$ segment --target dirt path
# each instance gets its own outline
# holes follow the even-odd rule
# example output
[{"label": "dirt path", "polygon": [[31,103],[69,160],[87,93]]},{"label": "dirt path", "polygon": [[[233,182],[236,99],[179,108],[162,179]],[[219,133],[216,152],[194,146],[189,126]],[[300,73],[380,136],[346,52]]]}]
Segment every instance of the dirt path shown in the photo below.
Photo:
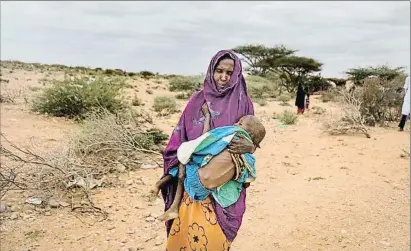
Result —
[{"label": "dirt path", "polygon": [[[399,133],[394,128],[373,130],[371,140],[361,136],[331,137],[322,133],[318,116],[310,115],[301,117],[297,125],[283,128],[278,126],[279,122],[270,118],[273,111],[281,111],[283,108],[274,103],[266,107],[257,107],[257,115],[263,118],[267,131],[267,137],[256,154],[258,178],[247,191],[247,208],[242,227],[231,249],[241,251],[258,250],[409,250],[410,199],[409,158],[400,157],[403,148],[409,151],[410,131]],[[150,204],[144,196],[150,187],[162,173],[160,169],[124,173],[119,177],[123,181],[119,187],[95,190],[93,197],[97,205],[101,205],[109,214],[108,220],[100,221],[98,217],[73,215],[68,209],[52,209],[50,215],[23,202],[27,193],[14,193],[3,200],[8,204],[13,205],[18,213],[17,219],[10,219],[11,213],[7,214],[1,226],[1,250],[127,250],[131,248],[153,251],[165,249],[165,230],[163,224],[154,221],[153,217],[162,213],[163,203],[160,198]],[[2,131],[20,143],[28,142],[32,137],[44,143],[58,140],[73,127],[69,122],[43,118],[12,106],[2,106]],[[176,115],[166,121],[156,121],[168,134],[177,119]]]}]

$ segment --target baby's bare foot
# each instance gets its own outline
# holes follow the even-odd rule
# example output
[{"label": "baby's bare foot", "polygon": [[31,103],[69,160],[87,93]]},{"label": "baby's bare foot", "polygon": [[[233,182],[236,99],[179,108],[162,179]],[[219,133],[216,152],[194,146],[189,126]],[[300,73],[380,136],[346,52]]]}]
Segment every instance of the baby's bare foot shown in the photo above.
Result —
[{"label": "baby's bare foot", "polygon": [[169,210],[167,211],[162,215],[157,218],[158,220],[162,221],[166,221],[178,218],[178,210]]},{"label": "baby's bare foot", "polygon": [[150,201],[152,201],[156,199],[157,198],[160,191],[160,189],[156,186],[155,186],[150,190],[149,195],[149,197],[148,195]]}]

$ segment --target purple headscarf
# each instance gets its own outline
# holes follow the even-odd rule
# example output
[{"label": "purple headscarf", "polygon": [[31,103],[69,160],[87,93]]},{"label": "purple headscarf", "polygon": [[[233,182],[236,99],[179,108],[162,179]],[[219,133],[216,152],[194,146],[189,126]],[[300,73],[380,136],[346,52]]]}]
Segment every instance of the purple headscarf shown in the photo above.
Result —
[{"label": "purple headscarf", "polygon": [[[167,175],[170,169],[178,165],[177,150],[183,142],[198,138],[202,133],[203,129],[204,117],[201,111],[202,105],[207,102],[211,115],[211,129],[223,126],[233,125],[242,117],[246,115],[254,115],[254,111],[253,104],[247,92],[245,80],[242,73],[242,67],[240,59],[231,51],[223,50],[217,53],[212,59],[209,66],[202,90],[194,94],[189,101],[180,119],[171,136],[169,143],[163,153],[164,163],[164,175]],[[211,198],[216,212],[218,222],[229,241],[233,241],[236,236],[241,224],[243,215],[245,211],[245,189],[243,189],[239,199],[235,204],[227,208],[223,208]],[[218,90],[216,82],[214,80],[214,71],[220,59],[227,54],[234,60],[234,69],[228,84],[222,90]],[[165,201],[165,211],[170,207],[175,196],[177,183],[174,181],[169,183],[166,187],[162,189],[162,194]],[[168,235],[172,224],[172,220],[166,223]]]}]

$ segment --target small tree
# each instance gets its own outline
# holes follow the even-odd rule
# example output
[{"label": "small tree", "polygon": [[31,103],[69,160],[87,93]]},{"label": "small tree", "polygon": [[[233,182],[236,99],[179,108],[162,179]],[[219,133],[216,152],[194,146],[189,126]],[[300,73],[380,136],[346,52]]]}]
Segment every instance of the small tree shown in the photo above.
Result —
[{"label": "small tree", "polygon": [[393,68],[389,66],[385,65],[381,65],[383,66],[370,67],[372,66],[367,67],[363,67],[353,68],[350,69],[345,72],[349,77],[352,81],[353,80],[355,85],[362,85],[364,80],[372,76],[376,77],[377,78],[382,81],[389,81],[394,79],[397,77],[404,75],[404,67],[397,67]]},{"label": "small tree", "polygon": [[288,48],[283,45],[278,45],[273,47],[269,47],[259,44],[257,45],[248,45],[238,46],[232,49],[235,52],[241,55],[243,60],[248,66],[246,70],[250,71],[254,75],[263,75],[267,73],[270,69],[270,65],[267,63],[269,59],[274,60],[286,56],[291,55],[296,52],[296,50],[292,50]]}]

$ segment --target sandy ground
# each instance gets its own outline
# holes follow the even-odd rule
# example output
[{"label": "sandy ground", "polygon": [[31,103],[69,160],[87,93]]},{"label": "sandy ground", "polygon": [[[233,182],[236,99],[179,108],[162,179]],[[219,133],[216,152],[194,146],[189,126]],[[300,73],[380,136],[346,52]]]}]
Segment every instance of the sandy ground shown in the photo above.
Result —
[{"label": "sandy ground", "polygon": [[[362,135],[332,137],[322,133],[321,122],[323,115],[308,114],[300,117],[297,125],[281,127],[279,121],[272,119],[273,111],[280,112],[285,108],[272,101],[268,106],[262,107],[255,105],[257,114],[263,121],[267,129],[267,135],[260,150],[256,151],[258,178],[247,191],[247,208],[242,227],[231,249],[241,251],[260,250],[410,250],[410,200],[409,157],[401,157],[402,148],[409,152],[410,136],[408,124],[405,132],[397,132],[395,125],[391,128],[372,128],[372,138],[368,139]],[[160,198],[150,203],[145,196],[149,188],[162,174],[162,168],[147,170],[141,169],[120,175],[121,184],[117,187],[96,189],[93,196],[95,204],[104,208],[110,215],[104,222],[90,215],[77,215],[64,208],[46,211],[24,203],[25,198],[34,194],[27,192],[11,192],[1,202],[13,207],[13,212],[2,213],[0,249],[5,251],[38,250],[144,250],[165,250],[165,229],[163,223],[157,222],[152,218],[162,213],[163,203]],[[49,118],[31,113],[24,101],[20,100],[17,104],[1,104],[1,131],[11,140],[20,146],[46,148],[53,146],[76,128],[76,124],[64,119]],[[4,70],[2,78],[11,80],[6,87],[12,89],[25,89],[28,96],[42,85],[37,82],[44,74],[16,70],[12,74]],[[162,83],[133,81],[134,90],[138,89],[137,95],[150,107],[155,95],[169,94]],[[156,119],[155,124],[169,134],[177,121],[178,113],[168,118]],[[334,105],[325,105],[315,98],[311,104],[334,109]],[[149,85],[153,90],[153,96],[145,92]],[[185,101],[179,101],[183,108]]]}]

